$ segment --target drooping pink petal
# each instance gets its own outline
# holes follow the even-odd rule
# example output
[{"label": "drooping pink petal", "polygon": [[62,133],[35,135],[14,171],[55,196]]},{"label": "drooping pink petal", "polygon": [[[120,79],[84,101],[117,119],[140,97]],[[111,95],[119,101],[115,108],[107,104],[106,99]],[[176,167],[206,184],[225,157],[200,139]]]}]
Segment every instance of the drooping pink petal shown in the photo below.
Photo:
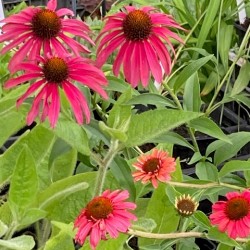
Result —
[{"label": "drooping pink petal", "polygon": [[15,86],[30,80],[41,76],[41,73],[31,73],[23,75],[22,75],[16,78],[10,79],[5,83],[4,87],[7,89],[11,88]]},{"label": "drooping pink petal", "polygon": [[24,100],[37,90],[45,83],[45,80],[43,79],[39,81],[38,81],[35,83],[31,84],[29,88],[27,90],[17,101],[17,107],[18,107],[22,104]]}]

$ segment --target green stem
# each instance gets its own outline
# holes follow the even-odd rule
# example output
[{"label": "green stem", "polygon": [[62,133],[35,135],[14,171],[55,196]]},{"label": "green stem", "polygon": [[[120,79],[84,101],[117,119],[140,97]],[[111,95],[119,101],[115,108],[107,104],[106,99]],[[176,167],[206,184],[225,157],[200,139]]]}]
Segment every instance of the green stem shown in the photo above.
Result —
[{"label": "green stem", "polygon": [[10,225],[8,230],[5,235],[3,239],[6,240],[7,240],[11,239],[17,229],[18,225],[17,225],[16,221],[13,221]]},{"label": "green stem", "polygon": [[204,189],[216,187],[224,187],[239,190],[243,190],[244,188],[238,186],[225,183],[219,182],[221,183],[214,182],[203,184],[196,184],[190,183],[176,182],[170,181],[167,183],[173,186],[180,187],[193,188],[200,189]]},{"label": "green stem", "polygon": [[95,189],[94,193],[94,197],[96,196],[100,196],[103,190],[103,187],[105,182],[107,171],[109,166],[116,154],[118,150],[118,145],[119,145],[117,140],[116,140],[111,141],[111,142],[109,150],[103,160],[99,161],[98,159],[97,163],[99,164],[99,168],[98,173],[96,179]]},{"label": "green stem", "polygon": [[[206,233],[196,232],[184,232],[170,233],[164,234],[150,233],[142,231],[140,231],[132,229],[128,229],[128,230],[127,234],[140,237],[154,239],[170,239],[189,238],[205,238],[209,239],[208,235]],[[245,243],[249,241],[249,239],[237,238],[236,237],[236,241],[241,243]]]},{"label": "green stem", "polygon": [[206,113],[207,115],[211,113],[211,110],[213,110],[213,104],[222,87],[227,80],[227,79],[231,74],[237,62],[241,56],[245,46],[247,44],[250,37],[250,26],[249,26],[244,37],[238,52],[238,54],[236,58],[232,64],[231,65],[221,82],[216,89],[211,101],[210,102],[207,108]]},{"label": "green stem", "polygon": [[[164,83],[163,82],[164,87],[168,92],[176,104],[179,110],[183,110],[182,106],[178,98],[174,93],[172,89],[170,88],[168,84]],[[188,132],[191,138],[194,148],[195,152],[199,152],[199,147],[197,143],[196,138],[195,138],[193,130],[188,126],[187,125]]]}]

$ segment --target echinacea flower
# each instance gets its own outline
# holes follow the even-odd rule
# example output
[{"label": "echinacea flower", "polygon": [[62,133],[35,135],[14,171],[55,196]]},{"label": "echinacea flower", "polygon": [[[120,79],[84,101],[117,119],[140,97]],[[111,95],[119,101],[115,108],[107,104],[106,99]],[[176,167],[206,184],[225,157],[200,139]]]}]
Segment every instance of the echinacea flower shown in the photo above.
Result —
[{"label": "echinacea flower", "polygon": [[133,87],[137,87],[140,81],[145,88],[148,85],[150,77],[150,73],[157,82],[161,83],[163,78],[162,67],[166,75],[169,74],[171,70],[171,59],[169,50],[167,44],[174,54],[175,51],[170,40],[171,37],[180,42],[184,42],[177,34],[169,29],[172,28],[182,29],[180,25],[176,23],[171,15],[160,13],[153,7],[145,7],[138,9],[132,6],[126,6],[125,11],[106,17],[108,19],[103,29],[96,40],[100,42],[97,51],[96,65],[100,67],[104,64],[110,55],[117,49],[119,50],[113,65],[113,72],[115,76],[118,76],[121,65],[123,64],[123,72],[126,79]]},{"label": "echinacea flower", "polygon": [[175,199],[175,207],[180,215],[183,216],[189,216],[193,214],[197,209],[198,205],[198,201],[197,203],[194,198],[193,198],[188,194],[189,195],[184,194]]},{"label": "echinacea flower", "polygon": [[33,102],[32,107],[27,116],[27,124],[30,125],[39,114],[41,109],[41,121],[44,121],[47,116],[49,120],[52,128],[55,126],[58,119],[60,108],[60,98],[59,91],[60,87],[64,91],[66,96],[72,107],[77,122],[81,125],[84,121],[84,115],[86,124],[90,121],[90,113],[86,99],[82,93],[72,82],[76,81],[80,84],[88,87],[99,94],[104,98],[108,98],[106,92],[102,89],[102,85],[106,85],[107,81],[103,72],[92,64],[90,60],[79,57],[72,58],[66,54],[62,56],[49,56],[45,57],[37,56],[38,64],[33,62],[24,62],[17,65],[15,70],[23,70],[26,72],[20,76],[11,79],[6,82],[5,88],[11,88],[23,83],[34,80],[26,91],[17,101],[17,108],[21,105],[25,99],[36,92],[38,92]]},{"label": "echinacea flower", "polygon": [[156,188],[158,187],[158,181],[164,182],[165,183],[171,179],[171,175],[170,174],[175,171],[176,167],[176,163],[174,158],[170,157],[168,154],[168,152],[154,148],[150,154],[145,154],[141,155],[137,158],[137,162],[132,165],[138,170],[131,175],[133,176],[135,181],[139,181],[140,179],[143,184],[144,184],[150,181],[155,189]]},{"label": "echinacea flower", "polygon": [[210,216],[210,220],[212,225],[217,225],[219,230],[219,231],[227,233],[229,237],[235,239],[236,237],[240,237],[244,238],[250,236],[250,191],[246,190],[241,193],[237,192],[230,192],[226,194],[227,201],[218,201],[212,205],[212,213]]},{"label": "echinacea flower", "polygon": [[[77,36],[93,44],[95,43],[88,37],[89,27],[83,22],[79,20],[66,18],[61,18],[66,15],[71,16],[75,15],[71,10],[64,8],[56,10],[57,4],[57,0],[50,0],[48,3],[46,8],[38,7],[28,7],[20,12],[4,19],[0,21],[4,23],[0,37],[0,42],[10,42],[2,49],[1,53],[3,54],[14,48],[18,48],[11,60],[9,64],[9,69],[12,73],[16,64],[21,62],[27,57],[29,61],[36,59],[36,56],[41,54],[42,50],[44,54],[57,52],[64,53],[71,51],[76,55],[79,55],[79,52],[89,52],[86,46],[83,45],[76,41],[72,36]],[[71,37],[67,35],[71,33]]]},{"label": "echinacea flower", "polygon": [[92,249],[95,249],[101,239],[106,240],[108,235],[112,238],[117,238],[120,232],[126,233],[131,224],[131,220],[136,220],[135,216],[126,210],[134,210],[136,207],[135,203],[123,201],[129,197],[128,191],[116,190],[112,192],[109,190],[105,190],[101,196],[96,197],[89,202],[86,207],[82,210],[80,214],[75,221],[74,227],[79,229],[78,230],[75,237],[75,241],[82,245],[83,245],[87,237],[90,236],[90,245]]}]

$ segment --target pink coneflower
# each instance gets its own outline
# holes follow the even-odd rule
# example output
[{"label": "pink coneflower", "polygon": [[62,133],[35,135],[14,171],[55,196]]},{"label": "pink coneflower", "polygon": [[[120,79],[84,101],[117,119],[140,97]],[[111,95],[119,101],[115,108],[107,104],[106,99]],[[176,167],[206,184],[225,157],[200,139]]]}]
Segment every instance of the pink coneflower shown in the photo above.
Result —
[{"label": "pink coneflower", "polygon": [[21,63],[16,66],[16,70],[25,70],[24,74],[15,78],[8,80],[5,85],[5,88],[11,88],[28,81],[34,80],[34,81],[27,90],[17,101],[17,108],[21,105],[25,99],[37,91],[38,93],[35,98],[27,117],[27,125],[31,124],[42,109],[41,118],[43,122],[48,115],[51,127],[54,127],[58,119],[60,108],[60,101],[59,88],[62,88],[73,109],[76,119],[79,124],[83,124],[83,112],[85,117],[85,123],[90,122],[90,113],[87,102],[81,91],[72,83],[72,79],[76,81],[80,84],[85,85],[101,95],[102,97],[107,98],[106,92],[102,89],[102,85],[106,85],[107,81],[102,71],[91,64],[90,60],[79,57],[72,58],[68,56],[37,57],[38,64],[33,62],[29,63],[27,62]]},{"label": "pink coneflower", "polygon": [[88,35],[89,29],[87,25],[81,21],[74,19],[63,19],[62,17],[66,15],[73,16],[73,12],[71,10],[64,8],[56,11],[57,4],[57,0],[50,0],[47,5],[47,8],[37,7],[28,7],[19,13],[11,16],[1,21],[1,22],[5,23],[2,28],[3,33],[0,37],[0,42],[9,41],[11,42],[3,48],[1,52],[3,54],[12,49],[18,47],[17,51],[12,58],[9,64],[9,68],[12,73],[16,64],[22,61],[27,56],[29,60],[35,60],[37,55],[40,55],[42,49],[44,54],[48,53],[52,54],[54,50],[61,53],[67,53],[69,50],[74,52],[74,54],[79,55],[79,52],[90,52],[87,48],[67,35],[67,33],[77,36],[93,44],[94,44]]},{"label": "pink coneflower", "polygon": [[219,231],[223,232],[227,232],[229,237],[235,239],[236,237],[240,237],[244,238],[250,236],[250,191],[246,190],[241,193],[237,192],[230,192],[226,194],[227,201],[217,201],[212,207],[212,213],[210,216],[211,224],[218,225]]},{"label": "pink coneflower", "polygon": [[118,76],[120,67],[123,63],[123,70],[126,80],[134,87],[136,87],[140,81],[145,88],[149,84],[150,72],[156,81],[161,83],[163,78],[162,67],[166,74],[169,74],[171,70],[171,59],[167,44],[174,53],[174,49],[169,39],[170,37],[175,39],[180,42],[183,42],[180,37],[170,30],[170,28],[175,28],[182,29],[173,19],[171,15],[167,15],[162,13],[157,13],[155,8],[151,7],[144,7],[140,9],[130,6],[125,7],[126,12],[121,12],[107,17],[107,21],[97,40],[101,40],[97,52],[97,58],[96,62],[98,67],[102,66],[110,55],[119,47],[119,51],[113,65],[113,71],[114,75]]},{"label": "pink coneflower", "polygon": [[167,152],[154,148],[150,154],[144,154],[138,157],[137,162],[132,165],[138,170],[132,174],[134,178],[135,182],[140,180],[144,184],[150,181],[155,189],[158,187],[158,181],[165,182],[169,181],[171,178],[170,174],[175,171],[176,167],[175,169],[176,164],[175,159],[169,156]]},{"label": "pink coneflower", "polygon": [[130,220],[136,220],[135,216],[126,210],[134,210],[137,206],[133,203],[124,201],[129,197],[128,191],[124,191],[118,190],[111,192],[110,190],[106,190],[102,195],[91,200],[87,205],[81,212],[75,221],[74,227],[78,229],[77,233],[75,237],[75,241],[82,245],[83,245],[87,237],[90,236],[90,245],[92,249],[95,249],[101,239],[106,240],[107,234],[112,238],[117,238],[120,232],[126,233],[131,224]]}]

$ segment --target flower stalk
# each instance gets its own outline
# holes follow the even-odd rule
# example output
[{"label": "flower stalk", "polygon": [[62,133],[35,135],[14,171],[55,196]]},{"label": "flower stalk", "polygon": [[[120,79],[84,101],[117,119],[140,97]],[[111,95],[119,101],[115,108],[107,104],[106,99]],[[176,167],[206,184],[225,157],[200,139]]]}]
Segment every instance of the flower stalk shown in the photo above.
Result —
[{"label": "flower stalk", "polygon": [[106,177],[108,168],[109,168],[110,164],[115,156],[118,150],[118,146],[119,144],[118,140],[112,140],[110,146],[109,150],[103,160],[97,160],[95,157],[95,161],[99,164],[99,169],[97,174],[95,186],[94,197],[96,196],[100,196],[102,192]]},{"label": "flower stalk", "polygon": [[[154,239],[171,239],[190,238],[204,238],[209,239],[208,234],[200,232],[183,232],[169,233],[163,234],[159,233],[150,233],[142,231],[136,230],[130,228],[129,230],[128,228],[127,234],[140,237]],[[240,238],[236,238],[235,240],[240,243],[245,243],[249,241],[249,239]]]},{"label": "flower stalk", "polygon": [[181,182],[176,182],[170,181],[167,183],[173,186],[180,187],[193,188],[200,189],[204,189],[216,187],[224,187],[233,189],[238,190],[244,190],[245,188],[238,186],[221,182],[212,182],[204,184],[185,183]]}]

